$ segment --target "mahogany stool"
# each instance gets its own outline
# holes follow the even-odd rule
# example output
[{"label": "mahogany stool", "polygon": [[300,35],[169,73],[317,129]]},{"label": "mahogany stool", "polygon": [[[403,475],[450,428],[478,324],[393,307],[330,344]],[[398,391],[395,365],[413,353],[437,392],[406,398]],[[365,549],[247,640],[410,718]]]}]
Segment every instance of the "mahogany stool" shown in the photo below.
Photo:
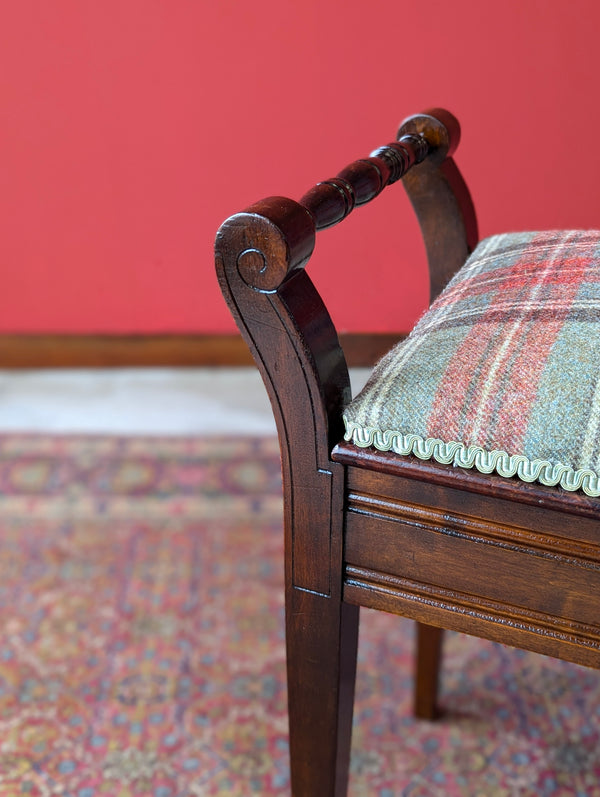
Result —
[{"label": "mahogany stool", "polygon": [[[459,140],[459,124],[449,112],[436,110],[408,118],[400,128],[398,140],[351,164],[336,177],[316,185],[298,202],[282,197],[269,198],[226,220],[216,236],[216,263],[222,291],[263,376],[277,422],[283,468],[285,528],[286,621],[292,792],[295,797],[342,797],[347,786],[360,605],[395,613],[418,621],[416,712],[419,717],[435,717],[442,629],[452,629],[594,667],[600,667],[600,373],[600,233],[575,231],[496,236],[478,244],[475,215],[469,193],[452,157]],[[419,219],[427,251],[433,305],[408,338],[383,359],[360,395],[351,399],[347,365],[329,314],[304,268],[314,248],[317,230],[333,225],[401,179]]]}]

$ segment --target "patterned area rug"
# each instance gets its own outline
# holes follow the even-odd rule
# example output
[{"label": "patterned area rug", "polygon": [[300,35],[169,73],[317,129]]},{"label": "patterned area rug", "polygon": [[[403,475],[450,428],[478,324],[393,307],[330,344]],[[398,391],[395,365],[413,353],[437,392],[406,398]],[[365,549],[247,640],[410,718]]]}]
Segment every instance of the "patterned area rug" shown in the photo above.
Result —
[{"label": "patterned area rug", "polygon": [[[131,797],[289,795],[283,624],[281,503],[278,455],[274,440],[209,440],[40,437],[0,437],[0,614],[0,796]],[[600,795],[600,673],[456,634],[446,635],[443,682],[444,719],[436,723],[418,722],[411,717],[412,624],[391,615],[364,612],[361,633],[350,795],[365,797],[493,797],[497,795]]]}]

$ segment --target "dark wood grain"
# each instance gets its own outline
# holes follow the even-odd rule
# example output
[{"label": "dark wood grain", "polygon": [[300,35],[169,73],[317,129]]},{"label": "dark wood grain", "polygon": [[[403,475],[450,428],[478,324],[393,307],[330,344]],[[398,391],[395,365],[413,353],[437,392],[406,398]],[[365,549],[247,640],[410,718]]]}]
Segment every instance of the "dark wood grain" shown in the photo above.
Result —
[{"label": "dark wood grain", "polygon": [[[383,452],[373,448],[362,449],[341,440],[332,451],[332,459],[337,462],[363,469],[373,474],[374,481],[380,482],[386,480],[392,485],[397,478],[407,478],[419,482],[426,478],[428,483],[455,487],[461,490],[461,500],[468,501],[468,494],[474,493],[493,498],[502,498],[516,510],[519,504],[529,504],[538,507],[560,508],[570,514],[593,519],[592,526],[595,530],[599,511],[599,501],[581,492],[569,492],[559,487],[548,487],[538,483],[526,483],[516,478],[509,479],[493,474],[486,475],[474,470],[446,466],[431,460],[422,460],[414,456],[399,457],[392,452]],[[386,475],[379,480],[377,473]]]},{"label": "dark wood grain", "polygon": [[347,511],[345,531],[346,579],[344,597],[348,601],[405,614],[423,622],[467,632],[594,666],[600,666],[600,628],[596,603],[588,597],[600,593],[600,540],[597,520],[577,518],[574,524],[564,509],[513,503],[510,499],[488,498],[461,490],[457,483],[453,488],[429,483],[425,476],[419,481],[373,473],[365,468],[347,468]]},{"label": "dark wood grain", "polygon": [[421,719],[432,720],[437,719],[441,714],[438,703],[438,697],[442,654],[443,632],[441,628],[417,622],[415,669],[414,709],[415,716]]},{"label": "dark wood grain", "polygon": [[335,177],[317,184],[302,197],[300,204],[307,208],[314,220],[316,229],[320,230],[339,223],[357,206],[365,204],[375,198],[386,186],[398,181],[402,177],[416,164],[421,163],[430,152],[429,142],[425,135],[418,133],[409,133],[404,135],[397,141],[379,148],[373,152],[369,158],[357,160],[344,169]]},{"label": "dark wood grain", "polygon": [[420,224],[427,254],[430,280],[430,301],[436,298],[473,250],[478,240],[478,227],[474,208],[468,189],[456,164],[451,156],[459,144],[460,132],[457,120],[445,111],[435,110],[406,119],[399,128],[399,135],[423,134],[437,143],[431,157],[405,175],[403,183]]}]

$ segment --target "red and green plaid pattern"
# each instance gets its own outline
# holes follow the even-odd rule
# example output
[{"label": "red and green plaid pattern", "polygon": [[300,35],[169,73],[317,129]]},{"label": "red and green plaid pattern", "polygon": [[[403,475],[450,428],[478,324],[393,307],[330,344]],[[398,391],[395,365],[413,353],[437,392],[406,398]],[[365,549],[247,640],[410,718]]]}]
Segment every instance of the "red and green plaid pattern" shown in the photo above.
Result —
[{"label": "red and green plaid pattern", "polygon": [[457,465],[575,490],[580,489],[593,496],[600,496],[600,231],[564,231],[498,235],[484,240],[410,334],[379,363],[364,389],[345,410],[346,438],[357,444]]}]

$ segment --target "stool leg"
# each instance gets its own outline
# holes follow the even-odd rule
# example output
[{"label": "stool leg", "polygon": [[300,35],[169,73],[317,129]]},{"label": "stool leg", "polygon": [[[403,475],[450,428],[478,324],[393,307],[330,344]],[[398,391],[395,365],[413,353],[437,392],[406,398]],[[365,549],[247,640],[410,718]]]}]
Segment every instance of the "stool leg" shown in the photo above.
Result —
[{"label": "stool leg", "polygon": [[443,631],[442,629],[417,622],[417,643],[414,706],[414,712],[417,718],[432,720],[439,717],[440,713],[437,704],[442,647]]},{"label": "stool leg", "polygon": [[286,608],[291,784],[292,797],[345,797],[347,791],[358,634],[359,607],[293,588],[288,594]]}]

